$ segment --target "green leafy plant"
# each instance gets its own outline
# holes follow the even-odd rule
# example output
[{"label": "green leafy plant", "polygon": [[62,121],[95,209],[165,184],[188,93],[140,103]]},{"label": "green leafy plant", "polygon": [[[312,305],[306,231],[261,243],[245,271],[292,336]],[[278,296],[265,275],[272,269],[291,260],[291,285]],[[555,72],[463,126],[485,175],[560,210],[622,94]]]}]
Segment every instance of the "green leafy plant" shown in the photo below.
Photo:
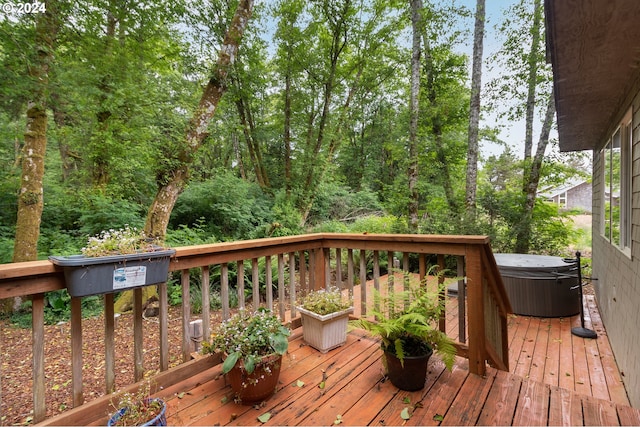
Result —
[{"label": "green leafy plant", "polygon": [[226,352],[227,356],[223,364],[223,373],[228,373],[242,358],[246,372],[251,374],[257,365],[263,357],[275,354],[283,355],[288,350],[288,337],[291,333],[270,310],[262,307],[252,313],[245,310],[241,310],[219,326],[212,335],[211,343],[203,342],[203,353],[206,354],[218,351]]},{"label": "green leafy plant", "polygon": [[[409,288],[402,292],[395,292],[384,295],[374,289],[374,302],[371,312],[376,320],[363,318],[349,322],[352,327],[363,329],[380,338],[382,349],[396,355],[402,364],[405,357],[422,355],[428,353],[428,348],[433,349],[441,358],[447,367],[451,369],[455,360],[456,350],[452,339],[437,328],[438,320],[444,312],[444,303],[440,301],[439,295],[445,292],[445,286],[439,279],[445,274],[443,269],[433,276],[438,284],[429,286],[428,278],[421,282],[414,280],[405,272],[405,280],[409,282]],[[437,289],[430,292],[429,287]],[[429,273],[434,274],[432,268]]]},{"label": "green leafy plant", "polygon": [[141,252],[147,252],[157,250],[159,245],[157,240],[147,237],[143,231],[136,228],[132,228],[127,225],[119,230],[111,229],[89,238],[86,246],[82,248],[82,254],[89,257],[93,257],[122,254],[129,254]]},{"label": "green leafy plant", "polygon": [[325,315],[348,309],[352,304],[351,299],[344,298],[340,289],[336,287],[330,287],[332,288],[312,291],[301,300],[300,306],[305,309],[320,315]]}]

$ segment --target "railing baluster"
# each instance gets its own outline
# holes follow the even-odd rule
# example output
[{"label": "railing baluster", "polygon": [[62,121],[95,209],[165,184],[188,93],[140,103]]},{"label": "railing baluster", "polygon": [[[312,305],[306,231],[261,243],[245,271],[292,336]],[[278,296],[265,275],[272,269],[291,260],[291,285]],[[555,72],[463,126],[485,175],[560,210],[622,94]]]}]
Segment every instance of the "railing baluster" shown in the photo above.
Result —
[{"label": "railing baluster", "polygon": [[211,331],[210,318],[210,269],[208,265],[206,265],[201,268],[201,279],[202,287],[201,285],[202,303],[202,339],[208,342],[210,338]]},{"label": "railing baluster", "polygon": [[40,293],[32,295],[32,344],[33,364],[32,368],[33,382],[34,418],[34,422],[39,422],[44,420],[46,416],[45,384],[45,376],[44,367],[45,359],[44,342],[45,338],[44,323],[44,294]]},{"label": "railing baluster", "polygon": [[237,263],[237,292],[239,308],[241,310],[245,308],[244,282],[244,260],[238,260]]},{"label": "railing baluster", "polygon": [[[438,290],[440,287],[440,285],[444,284],[445,279],[444,272],[446,264],[445,263],[445,256],[439,253],[437,257],[438,267],[437,271],[439,275],[438,278]],[[446,310],[443,310],[442,314],[439,321],[439,327],[440,331],[446,333]],[[446,289],[441,292],[439,290],[438,294],[439,304],[443,307],[446,303]]]},{"label": "railing baluster", "polygon": [[295,266],[295,255],[292,251],[289,254],[289,276],[290,286],[289,290],[290,294],[290,313],[292,320],[296,315],[296,284],[295,275],[296,271]]},{"label": "railing baluster", "polygon": [[303,295],[307,295],[309,291],[309,280],[307,280],[307,273],[308,271],[306,261],[306,252],[302,249],[299,253],[299,274],[300,288],[303,293]]},{"label": "railing baluster", "polygon": [[162,371],[166,371],[169,367],[169,351],[168,328],[168,288],[166,282],[158,285],[159,307],[159,324],[160,342],[159,369]]},{"label": "railing baluster", "polygon": [[286,310],[285,303],[285,295],[284,272],[284,258],[282,253],[278,253],[278,298],[279,312],[280,318],[284,323],[285,319]]},{"label": "railing baluster", "polygon": [[394,268],[394,253],[391,251],[387,251],[387,284],[388,292],[391,293],[394,291],[395,281],[395,276],[396,272]]},{"label": "railing baluster", "polygon": [[[373,252],[373,274],[374,288],[376,292],[380,292],[380,272],[379,257],[379,253],[376,249]],[[375,308],[377,312],[380,308],[379,304],[376,301]]]},{"label": "railing baluster", "polygon": [[221,289],[222,311],[222,321],[230,319],[230,312],[229,289],[228,264],[224,262],[221,266]]},{"label": "railing baluster", "polygon": [[335,252],[336,252],[335,260],[336,264],[335,285],[338,289],[342,289],[343,288],[342,281],[342,252],[341,248],[336,248]]},{"label": "railing baluster", "polygon": [[142,380],[144,376],[143,356],[144,352],[143,340],[142,307],[143,301],[142,288],[137,288],[133,290],[133,310],[134,328],[133,332],[134,342],[134,379],[136,382]]},{"label": "railing baluster", "polygon": [[330,269],[330,249],[328,248],[323,248],[322,250],[324,265],[323,263],[324,269],[324,281],[323,286],[325,289],[329,289],[330,285],[331,278]]},{"label": "railing baluster", "polygon": [[252,258],[252,294],[254,310],[260,306],[260,293],[259,272],[258,258]]},{"label": "railing baluster", "polygon": [[273,303],[273,293],[272,264],[272,260],[270,255],[265,257],[265,271],[266,293],[266,305],[270,310],[274,310]]},{"label": "railing baluster", "polygon": [[354,298],[354,267],[353,250],[348,248],[347,253],[347,285],[349,290],[349,294],[350,298]]},{"label": "railing baluster", "polygon": [[360,279],[361,301],[361,307],[362,315],[365,316],[367,312],[367,297],[366,274],[366,250],[361,248],[360,253],[360,264],[359,262],[360,268],[359,275]]},{"label": "railing baluster", "polygon": [[182,354],[183,362],[189,361],[191,357],[190,354],[191,345],[190,344],[191,340],[189,324],[191,317],[190,292],[190,273],[189,269],[181,270],[182,307],[182,329],[183,333],[182,342]]},{"label": "railing baluster", "polygon": [[115,391],[115,323],[114,300],[114,294],[110,293],[111,294],[105,294],[103,299],[104,303],[105,329],[105,337],[104,341],[105,347],[105,378],[106,394],[111,393]]},{"label": "railing baluster", "polygon": [[464,256],[457,256],[457,266],[458,286],[458,317],[459,341],[462,343],[466,343],[466,288],[464,276],[465,271],[464,266]]},{"label": "railing baluster", "polygon": [[71,317],[70,321],[71,337],[72,378],[73,388],[73,394],[72,399],[74,407],[80,406],[84,403],[82,369],[83,363],[82,346],[82,325],[81,302],[81,298],[71,298]]}]

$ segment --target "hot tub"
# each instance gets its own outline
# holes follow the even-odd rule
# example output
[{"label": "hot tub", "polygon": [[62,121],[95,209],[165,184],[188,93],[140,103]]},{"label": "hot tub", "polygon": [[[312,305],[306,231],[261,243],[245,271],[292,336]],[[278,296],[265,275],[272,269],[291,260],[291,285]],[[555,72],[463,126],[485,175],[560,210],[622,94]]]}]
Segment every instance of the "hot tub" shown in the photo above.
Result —
[{"label": "hot tub", "polygon": [[579,295],[576,262],[566,262],[562,257],[523,254],[495,254],[495,258],[514,312],[516,314],[539,317],[566,317],[579,314],[581,301]]}]

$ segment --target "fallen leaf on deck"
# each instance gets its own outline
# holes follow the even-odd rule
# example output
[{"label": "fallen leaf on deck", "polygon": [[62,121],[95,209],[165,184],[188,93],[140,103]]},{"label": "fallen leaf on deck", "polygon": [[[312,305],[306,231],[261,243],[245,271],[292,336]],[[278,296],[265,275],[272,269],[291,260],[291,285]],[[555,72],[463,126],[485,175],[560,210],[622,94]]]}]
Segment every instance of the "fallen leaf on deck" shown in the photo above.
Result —
[{"label": "fallen leaf on deck", "polygon": [[271,413],[269,412],[267,412],[263,414],[257,417],[257,418],[260,422],[265,423],[269,421],[271,417]]},{"label": "fallen leaf on deck", "polygon": [[401,411],[401,413],[400,415],[403,420],[407,420],[411,418],[411,414],[409,413],[409,409],[410,408],[406,407]]}]

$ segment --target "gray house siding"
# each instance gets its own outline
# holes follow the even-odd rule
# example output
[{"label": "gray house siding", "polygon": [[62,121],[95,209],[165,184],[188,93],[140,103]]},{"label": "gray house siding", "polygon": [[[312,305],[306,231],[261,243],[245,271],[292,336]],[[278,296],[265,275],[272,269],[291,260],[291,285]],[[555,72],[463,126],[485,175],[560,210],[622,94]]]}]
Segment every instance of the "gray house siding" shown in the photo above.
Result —
[{"label": "gray house siding", "polygon": [[[594,151],[593,176],[593,240],[593,274],[597,300],[612,348],[620,369],[625,374],[623,378],[631,404],[636,407],[640,406],[640,341],[640,265],[638,261],[640,254],[640,93],[636,91],[633,99],[632,179],[631,254],[625,253],[602,236],[603,223],[602,212],[604,188],[603,171],[603,162],[599,149]],[[619,117],[629,108],[628,104],[619,113]],[[602,147],[607,142],[603,140]]]}]

